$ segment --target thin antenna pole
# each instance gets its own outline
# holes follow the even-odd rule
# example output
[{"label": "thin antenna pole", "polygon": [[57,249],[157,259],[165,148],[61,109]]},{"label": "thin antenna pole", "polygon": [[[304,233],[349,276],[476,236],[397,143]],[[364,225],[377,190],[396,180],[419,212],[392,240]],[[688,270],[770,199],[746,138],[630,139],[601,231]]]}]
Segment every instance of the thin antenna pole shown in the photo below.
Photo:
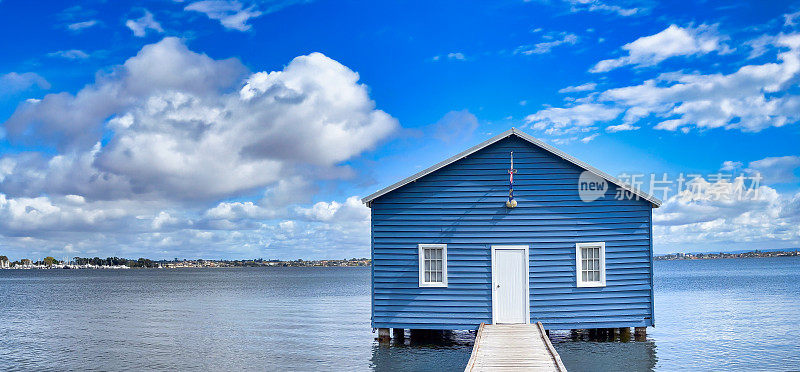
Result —
[{"label": "thin antenna pole", "polygon": [[509,208],[513,208],[517,206],[517,202],[514,200],[513,191],[513,175],[516,171],[513,164],[513,151],[510,151],[510,158],[511,166],[508,171],[509,175],[509,196],[506,205]]}]

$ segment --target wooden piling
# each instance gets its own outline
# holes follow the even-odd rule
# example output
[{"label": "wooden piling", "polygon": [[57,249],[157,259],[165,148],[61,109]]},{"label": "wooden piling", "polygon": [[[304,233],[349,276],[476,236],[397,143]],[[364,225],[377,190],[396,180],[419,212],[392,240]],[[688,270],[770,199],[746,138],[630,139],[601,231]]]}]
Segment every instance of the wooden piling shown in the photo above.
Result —
[{"label": "wooden piling", "polygon": [[646,341],[646,332],[647,328],[645,327],[635,327],[635,340],[638,341]]},{"label": "wooden piling", "polygon": [[421,329],[410,329],[409,334],[411,342],[419,344],[429,343],[438,341],[442,339],[442,331],[435,330]]},{"label": "wooden piling", "polygon": [[622,342],[629,342],[631,339],[631,331],[629,327],[621,327],[623,328],[619,328],[620,340]]},{"label": "wooden piling", "polygon": [[378,328],[378,340],[381,342],[389,342],[391,339],[389,328]]}]

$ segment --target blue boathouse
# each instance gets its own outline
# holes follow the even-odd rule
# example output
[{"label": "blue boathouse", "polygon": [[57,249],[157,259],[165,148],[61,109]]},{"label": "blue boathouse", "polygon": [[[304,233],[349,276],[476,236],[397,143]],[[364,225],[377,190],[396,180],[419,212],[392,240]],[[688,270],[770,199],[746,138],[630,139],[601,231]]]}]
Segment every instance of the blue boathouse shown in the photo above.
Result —
[{"label": "blue boathouse", "polygon": [[372,298],[372,328],[378,328],[380,337],[389,337],[389,329],[401,330],[476,330],[480,324],[542,322],[546,329],[603,329],[637,327],[637,334],[654,325],[653,302],[652,209],[660,206],[660,201],[514,128],[362,199],[371,210]]}]

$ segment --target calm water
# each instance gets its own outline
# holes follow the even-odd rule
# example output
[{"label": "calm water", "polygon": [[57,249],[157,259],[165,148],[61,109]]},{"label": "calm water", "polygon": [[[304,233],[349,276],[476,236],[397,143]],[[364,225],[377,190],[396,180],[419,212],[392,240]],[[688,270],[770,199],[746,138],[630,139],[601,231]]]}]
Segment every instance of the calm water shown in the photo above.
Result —
[{"label": "calm water", "polygon": [[[436,371],[462,370],[471,352],[471,336],[467,333],[457,333],[451,341],[434,345],[406,345],[378,346],[369,325],[369,268],[255,268],[245,269],[126,270],[0,270],[0,370],[164,370],[187,369],[218,370],[423,370]],[[705,370],[800,370],[800,258],[656,262],[656,328],[650,328],[647,342],[603,342],[571,341],[564,335],[554,335],[554,343],[569,370],[673,370],[689,368]]]}]

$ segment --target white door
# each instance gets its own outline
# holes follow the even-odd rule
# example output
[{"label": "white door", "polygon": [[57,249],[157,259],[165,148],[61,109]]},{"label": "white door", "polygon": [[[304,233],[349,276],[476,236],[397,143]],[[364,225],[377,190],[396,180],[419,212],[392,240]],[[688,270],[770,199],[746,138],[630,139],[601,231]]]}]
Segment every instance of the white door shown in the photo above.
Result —
[{"label": "white door", "polygon": [[493,320],[495,324],[506,323],[528,323],[529,302],[528,297],[528,251],[526,246],[492,246],[492,271],[493,291],[492,295],[493,303]]}]

